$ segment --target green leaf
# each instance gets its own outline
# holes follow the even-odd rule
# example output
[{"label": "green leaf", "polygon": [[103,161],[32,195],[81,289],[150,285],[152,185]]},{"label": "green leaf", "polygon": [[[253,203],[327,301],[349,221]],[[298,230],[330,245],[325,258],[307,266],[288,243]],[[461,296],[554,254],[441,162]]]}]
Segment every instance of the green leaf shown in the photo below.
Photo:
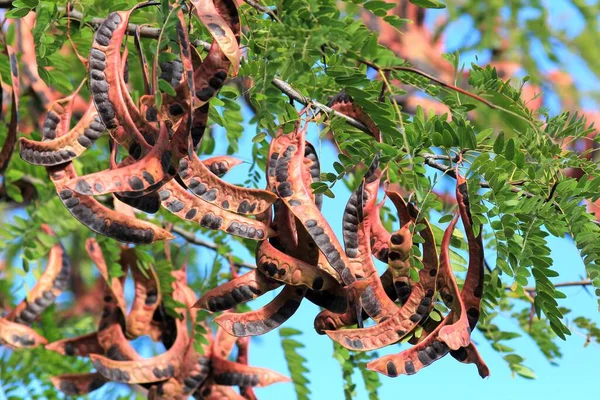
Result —
[{"label": "green leaf", "polygon": [[410,0],[411,3],[423,8],[442,9],[447,7],[442,3],[434,0]]}]

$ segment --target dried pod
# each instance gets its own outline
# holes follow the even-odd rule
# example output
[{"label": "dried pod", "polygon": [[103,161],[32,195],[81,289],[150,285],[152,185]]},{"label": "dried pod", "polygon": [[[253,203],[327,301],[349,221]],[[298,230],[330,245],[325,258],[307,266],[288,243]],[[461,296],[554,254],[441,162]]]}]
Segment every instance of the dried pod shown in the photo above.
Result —
[{"label": "dried pod", "polygon": [[198,158],[194,153],[188,157],[183,158],[180,162],[179,167],[179,175],[190,191],[203,200],[225,210],[229,210],[236,213],[243,214],[261,214],[275,202],[277,196],[270,192],[263,190],[239,187],[231,184],[222,180],[211,172],[209,168],[202,162]]},{"label": "dried pod", "polygon": [[339,287],[338,282],[328,274],[314,266],[292,257],[278,250],[267,241],[263,241],[259,246],[256,253],[256,263],[258,270],[268,277],[274,280],[294,286],[304,286],[310,289],[319,291]]},{"label": "dried pod", "polygon": [[232,213],[205,202],[188,192],[176,182],[172,181],[164,186],[159,192],[163,206],[172,213],[185,220],[193,221],[208,229],[221,230],[230,234],[254,240],[263,240],[273,235],[272,230],[262,223],[258,221]]},{"label": "dried pod", "polygon": [[290,379],[276,372],[263,368],[253,367],[243,364],[226,360],[220,357],[212,356],[212,378],[214,382],[220,385],[233,386],[242,386],[262,387],[281,382],[290,382]]},{"label": "dried pod", "polygon": [[236,336],[254,336],[264,334],[278,327],[293,315],[299,307],[307,289],[300,287],[286,286],[269,304],[257,310],[244,313],[227,313],[216,317],[214,321],[229,333]]},{"label": "dried pod", "polygon": [[77,356],[86,357],[93,353],[103,353],[104,351],[102,347],[98,341],[97,332],[94,332],[89,334],[72,338],[64,339],[50,343],[45,346],[46,350],[54,351],[60,354],[68,356]]},{"label": "dried pod", "polygon": [[78,396],[90,393],[101,387],[108,381],[98,373],[86,373],[84,374],[67,374],[51,377],[50,380],[54,386],[56,388],[61,391],[66,395],[71,396]]},{"label": "dried pod", "polygon": [[52,111],[48,111],[44,128],[44,137],[49,138],[55,135],[54,139],[38,142],[23,137],[19,139],[20,147],[20,154],[23,159],[31,164],[49,166],[61,164],[72,160],[79,156],[97,140],[104,132],[105,128],[98,114],[94,105],[90,104],[89,108],[74,128],[62,136],[56,137],[56,132],[52,135],[50,131],[51,128],[56,129],[53,118],[57,118]]},{"label": "dried pod", "polygon": [[[53,304],[58,296],[68,287],[71,271],[71,265],[70,260],[62,244],[60,242],[52,246],[49,255],[46,267],[39,280],[29,294],[27,299],[24,300],[13,309],[6,317],[6,319],[20,324],[29,325],[41,315],[46,308]],[[55,235],[48,225],[43,224],[42,229],[45,233],[55,237]]]},{"label": "dried pod", "polygon": [[226,283],[208,291],[194,304],[193,308],[200,308],[214,312],[222,311],[230,309],[236,306],[254,299],[269,291],[273,290],[281,285],[280,283],[269,279],[256,270],[251,270],[245,274],[233,279]]},{"label": "dried pod", "polygon": [[27,326],[10,321],[5,318],[0,318],[0,344],[4,344],[16,349],[33,348],[47,344],[47,340],[31,328]]}]

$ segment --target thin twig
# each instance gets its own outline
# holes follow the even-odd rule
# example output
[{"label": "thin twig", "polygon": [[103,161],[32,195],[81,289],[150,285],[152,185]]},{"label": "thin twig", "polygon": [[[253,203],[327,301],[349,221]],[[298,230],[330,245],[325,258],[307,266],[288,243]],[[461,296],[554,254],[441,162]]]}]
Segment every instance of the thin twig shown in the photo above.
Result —
[{"label": "thin twig", "polygon": [[[593,285],[593,284],[592,280],[587,280],[575,281],[571,281],[563,282],[555,284],[554,285],[555,288],[566,287],[576,287],[574,286],[584,287],[588,286]],[[536,290],[536,288],[532,287],[524,287],[523,290],[529,293],[537,291]],[[511,286],[505,286],[505,290],[512,290]]]},{"label": "thin twig", "polygon": [[[211,242],[209,242],[197,237],[196,234],[174,225],[171,230],[171,231],[180,235],[183,239],[192,244],[206,248],[214,251],[218,251],[218,246]],[[240,262],[238,263],[233,263],[238,267],[242,267],[251,269],[255,269],[256,266],[252,264],[244,262]]]},{"label": "thin twig", "polygon": [[244,0],[244,2],[258,11],[266,14],[273,20],[280,22],[275,11],[270,8],[266,6],[264,6],[258,3],[258,1],[252,0]]}]

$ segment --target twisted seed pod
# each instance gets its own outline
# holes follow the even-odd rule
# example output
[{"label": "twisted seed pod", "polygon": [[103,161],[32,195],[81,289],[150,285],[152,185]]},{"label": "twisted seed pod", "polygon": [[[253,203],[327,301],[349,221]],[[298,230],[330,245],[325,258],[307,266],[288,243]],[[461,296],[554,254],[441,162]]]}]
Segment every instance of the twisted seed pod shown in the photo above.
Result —
[{"label": "twisted seed pod", "polygon": [[143,273],[137,263],[132,263],[131,268],[134,284],[135,291],[134,300],[130,311],[126,319],[126,336],[131,339],[141,336],[148,333],[155,312],[159,306],[162,299],[158,277],[152,267]]},{"label": "twisted seed pod", "polygon": [[[424,267],[419,273],[419,282],[414,283],[406,302],[392,315],[379,324],[371,327],[360,329],[351,329],[335,331],[326,331],[327,335],[349,349],[365,351],[383,347],[401,340],[404,336],[414,329],[421,320],[428,315],[431,309],[435,293],[437,272],[439,263],[433,233],[426,219],[422,219],[425,227],[420,233],[424,241],[423,246],[423,263]],[[395,203],[403,201],[399,195],[392,193],[387,193]],[[394,234],[392,238],[389,254],[393,254]]]},{"label": "twisted seed pod", "polygon": [[[274,174],[275,178],[278,183],[276,189],[277,193],[296,217],[300,220],[328,262],[339,275],[345,285],[351,285],[356,279],[354,272],[349,269],[349,262],[342,248],[333,231],[312,200],[302,180],[302,166],[305,146],[304,131],[297,128],[292,134],[284,135],[280,132],[276,140],[275,148],[284,149],[277,159]],[[274,150],[273,155],[279,153]]]}]

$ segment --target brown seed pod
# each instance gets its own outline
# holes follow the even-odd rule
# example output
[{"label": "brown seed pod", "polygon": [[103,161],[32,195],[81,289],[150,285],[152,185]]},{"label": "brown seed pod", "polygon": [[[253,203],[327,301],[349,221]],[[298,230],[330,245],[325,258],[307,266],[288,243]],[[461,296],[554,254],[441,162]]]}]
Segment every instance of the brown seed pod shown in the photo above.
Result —
[{"label": "brown seed pod", "polygon": [[476,237],[473,231],[473,224],[470,212],[470,204],[468,196],[467,182],[460,174],[457,166],[456,173],[457,179],[456,196],[460,214],[467,238],[469,253],[469,261],[467,273],[461,294],[463,298],[464,304],[471,329],[474,330],[480,315],[480,303],[483,295],[484,277],[485,272],[484,265],[484,254],[482,238],[482,230]]},{"label": "brown seed pod", "polygon": [[456,216],[449,225],[444,234],[441,246],[440,263],[441,267],[438,282],[440,296],[444,302],[453,312],[453,319],[439,330],[438,337],[452,350],[457,350],[462,347],[468,346],[470,342],[470,329],[465,310],[463,301],[456,283],[450,263],[449,248],[451,236],[458,220]]},{"label": "brown seed pod", "polygon": [[15,51],[11,46],[6,45],[5,52],[9,60],[11,75],[12,86],[11,101],[11,118],[6,138],[0,151],[0,176],[4,173],[9,163],[13,153],[17,138],[18,123],[19,117],[18,109],[19,105],[19,92],[20,94],[18,63]]},{"label": "brown seed pod", "polygon": [[[74,159],[79,156],[97,140],[101,136],[105,129],[94,105],[90,104],[89,108],[74,128],[64,135],[40,142],[34,141],[23,137],[19,139],[20,147],[20,154],[23,159],[31,164],[49,166],[57,165]],[[44,126],[44,131],[51,128],[46,124],[52,120],[50,115],[55,115],[48,112]],[[45,133],[44,137],[53,137]]]},{"label": "brown seed pod", "polygon": [[380,215],[380,211],[383,207],[385,203],[385,199],[373,208],[372,212],[367,213],[365,217],[369,222],[371,229],[370,229],[372,253],[378,260],[388,263],[389,245],[391,239],[391,235],[383,225]]},{"label": "brown seed pod", "polygon": [[54,386],[56,388],[69,396],[75,396],[84,395],[98,389],[108,381],[98,373],[86,373],[84,374],[67,374],[51,377],[50,380]]},{"label": "brown seed pod", "polygon": [[[110,291],[123,315],[125,315],[127,308],[125,301],[124,286],[124,276],[119,278],[114,277],[109,279],[108,268],[100,246],[94,238],[88,238],[86,241],[85,246],[87,254],[96,266],[105,282],[109,287]],[[129,264],[124,262],[126,261],[122,256],[121,260],[121,264],[123,268],[124,275],[126,275],[128,270]]]},{"label": "brown seed pod", "polygon": [[213,156],[215,157],[208,158],[201,161],[215,176],[221,177],[234,167],[241,164],[243,161],[237,158],[230,156]]},{"label": "brown seed pod", "polygon": [[150,149],[147,143],[153,145],[158,134],[155,128],[142,117],[126,89],[122,71],[122,63],[120,51],[130,15],[139,5],[130,10],[110,13],[95,33],[92,47],[89,56],[90,89],[94,103],[103,122],[113,138],[119,143],[131,151],[131,146],[140,146],[140,156],[144,156]]},{"label": "brown seed pod", "polygon": [[329,104],[332,109],[346,115],[350,116],[363,123],[368,129],[371,132],[374,139],[381,143],[382,140],[380,130],[368,115],[358,106],[354,102],[351,96],[350,96],[343,90],[332,98]]},{"label": "brown seed pod", "polygon": [[280,283],[269,279],[256,270],[252,270],[207,292],[192,306],[195,308],[200,308],[214,312],[222,311],[230,309],[234,307],[238,304],[244,303],[254,299],[269,291],[273,290],[281,285]]},{"label": "brown seed pod", "polygon": [[339,288],[338,282],[328,274],[312,265],[290,256],[278,250],[267,241],[263,241],[259,246],[256,253],[256,263],[258,270],[271,279],[294,286],[304,286],[313,290],[328,290],[334,288]]},{"label": "brown seed pod", "polygon": [[258,221],[232,213],[205,202],[188,192],[175,181],[171,181],[164,186],[159,192],[162,204],[167,210],[184,220],[193,221],[208,229],[220,230],[233,235],[255,240],[263,240],[273,235],[273,231],[264,224]]},{"label": "brown seed pod", "polygon": [[[278,156],[273,173],[277,182],[276,192],[306,229],[328,262],[339,275],[344,285],[349,285],[356,280],[354,272],[349,269],[349,262],[342,247],[329,224],[322,215],[311,198],[310,194],[304,185],[302,177],[302,166],[305,149],[305,132],[298,127],[293,133],[285,135],[280,132],[275,140],[277,141],[274,148],[284,150]],[[279,154],[275,150],[272,155]]]},{"label": "brown seed pod", "polygon": [[264,387],[275,383],[284,382],[290,382],[291,379],[269,369],[254,367],[239,363],[230,361],[213,355],[212,360],[212,378],[216,384],[231,386],[239,386]]},{"label": "brown seed pod", "polygon": [[141,244],[151,243],[158,240],[170,240],[175,237],[165,230],[151,223],[122,215],[104,206],[92,197],[80,195],[64,186],[65,182],[76,177],[75,170],[71,164],[54,167],[49,167],[50,176],[55,185],[60,199],[72,215],[84,225],[93,231],[120,241]]},{"label": "brown seed pod", "polygon": [[[175,320],[176,330],[176,338],[174,342],[167,351],[155,357],[147,359],[114,360],[100,355],[89,355],[92,363],[99,373],[108,379],[119,382],[130,383],[149,383],[162,381],[177,376],[181,373],[184,355],[189,343],[189,338],[187,332],[187,320],[185,310],[178,309],[178,312],[183,313],[184,318]],[[173,285],[173,296],[176,301],[182,302],[186,302],[186,292],[182,281],[186,275],[180,276],[174,273],[176,279]]]},{"label": "brown seed pod", "polygon": [[97,331],[89,334],[72,338],[63,339],[50,343],[44,347],[48,350],[53,351],[66,356],[79,356],[83,357],[88,356],[93,353],[103,353],[104,351],[99,342],[97,336]]},{"label": "brown seed pod", "polygon": [[134,283],[135,293],[133,303],[130,311],[126,319],[126,336],[130,339],[138,337],[148,333],[155,312],[160,304],[162,299],[158,277],[153,268],[147,270],[142,272],[136,262],[130,264]]},{"label": "brown seed pod", "polygon": [[211,172],[209,168],[193,153],[190,156],[182,158],[179,164],[179,175],[190,191],[203,200],[225,210],[229,210],[236,213],[243,214],[261,214],[275,202],[278,196],[268,191],[236,186],[222,180]]},{"label": "brown seed pod", "polygon": [[[423,263],[424,267],[419,273],[419,282],[413,283],[410,294],[401,308],[397,308],[396,312],[379,324],[371,327],[359,329],[350,329],[335,331],[326,331],[327,335],[345,347],[354,350],[365,351],[383,347],[398,341],[415,328],[420,321],[430,313],[435,293],[437,272],[439,263],[433,233],[427,221],[424,217],[421,222],[426,226],[420,233],[424,241],[423,246]],[[403,201],[399,195],[388,191],[388,195],[395,202]],[[394,254],[394,234],[390,246],[390,254]],[[417,212],[415,208],[411,218],[416,218]]]},{"label": "brown seed pod", "polygon": [[278,327],[293,315],[299,307],[307,289],[300,287],[286,286],[269,304],[257,310],[244,313],[232,313],[222,314],[213,320],[229,333],[238,337],[262,335]]},{"label": "brown seed pod", "polygon": [[[102,171],[76,178],[65,183],[66,187],[82,195],[97,195],[115,192],[123,192],[132,197],[136,197],[154,191],[163,185],[175,175],[176,170],[173,165],[174,157],[166,125],[162,123],[159,138],[152,150],[139,160],[127,166]],[[180,136],[183,131],[179,131]]]},{"label": "brown seed pod", "polygon": [[5,318],[0,318],[0,344],[4,344],[16,349],[33,348],[47,344],[47,340],[30,327],[10,321]]},{"label": "brown seed pod", "polygon": [[232,388],[228,386],[219,385],[215,384],[211,377],[196,391],[194,395],[195,399],[206,400],[246,400]]},{"label": "brown seed pod", "polygon": [[[213,37],[215,42],[225,56],[231,62],[233,69],[233,75],[235,76],[239,68],[240,56],[238,40],[232,28],[239,32],[239,28],[236,29],[232,24],[231,18],[229,22],[221,15],[228,15],[224,13],[220,14],[213,2],[209,1],[191,0],[195,13],[207,28]],[[233,11],[237,19],[237,11],[233,5]],[[220,1],[219,4],[230,3],[227,1]]]},{"label": "brown seed pod", "polygon": [[[24,300],[13,309],[6,317],[6,319],[20,324],[29,325],[41,315],[45,309],[54,303],[56,299],[68,286],[71,273],[71,265],[70,260],[62,244],[60,242],[52,246],[49,254],[48,261],[45,269],[37,283],[28,295],[28,298]],[[56,236],[47,224],[43,224],[41,227],[44,232],[52,236]]]}]

